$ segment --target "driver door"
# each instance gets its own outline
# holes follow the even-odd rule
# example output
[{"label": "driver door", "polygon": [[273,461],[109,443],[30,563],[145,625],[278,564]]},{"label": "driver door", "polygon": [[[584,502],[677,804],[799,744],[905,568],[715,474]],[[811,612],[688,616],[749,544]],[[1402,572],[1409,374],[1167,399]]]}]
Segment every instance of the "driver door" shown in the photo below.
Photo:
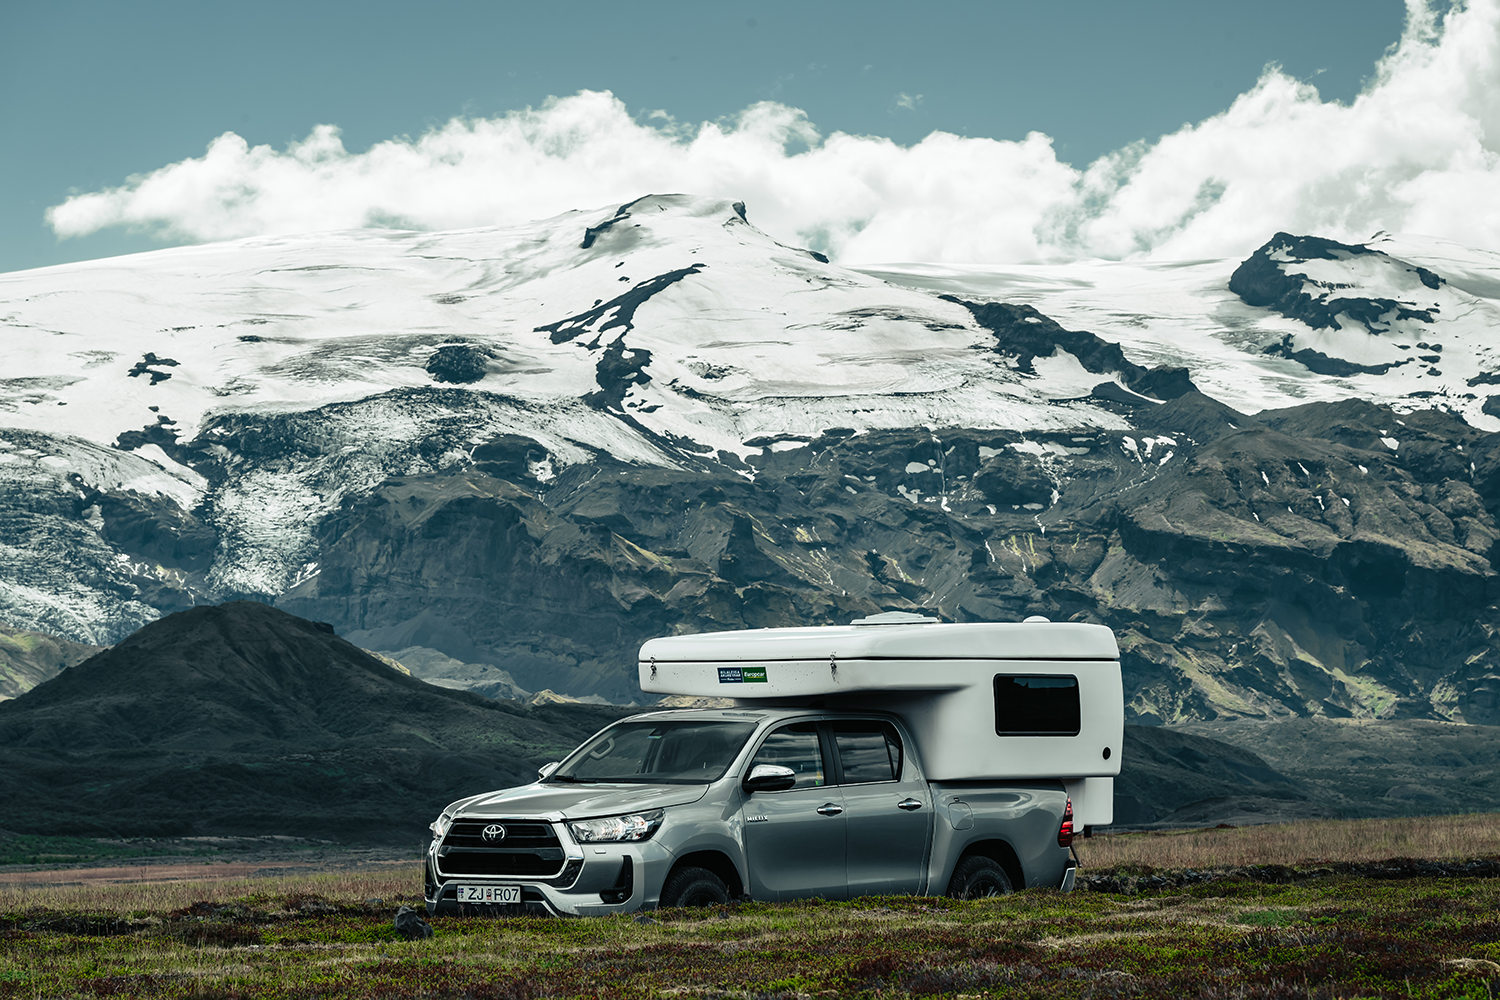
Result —
[{"label": "driver door", "polygon": [[744,795],[742,810],[751,895],[755,899],[780,900],[813,896],[838,901],[846,898],[846,823],[843,813],[844,804],[839,786],[827,783],[830,770],[818,724],[810,721],[785,725],[768,734],[749,765],[775,764],[790,768],[797,773],[797,785],[783,791],[763,791]]}]

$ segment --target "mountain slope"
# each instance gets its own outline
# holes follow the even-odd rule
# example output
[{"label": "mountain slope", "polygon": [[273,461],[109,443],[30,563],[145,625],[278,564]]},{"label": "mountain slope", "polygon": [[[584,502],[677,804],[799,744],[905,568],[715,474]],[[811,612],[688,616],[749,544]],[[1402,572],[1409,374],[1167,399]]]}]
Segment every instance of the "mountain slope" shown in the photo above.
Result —
[{"label": "mountain slope", "polygon": [[117,835],[271,833],[386,840],[416,835],[444,804],[473,790],[531,781],[536,766],[561,755],[622,711],[590,706],[553,706],[531,709],[422,684],[339,639],[329,629],[251,601],[176,613],[0,707],[0,790],[7,803],[7,828],[20,831],[102,833]]},{"label": "mountain slope", "polygon": [[88,645],[34,631],[0,626],[0,702],[15,697],[63,671],[84,661],[101,651],[102,647]]},{"label": "mountain slope", "polygon": [[1500,256],[1403,236],[1359,248],[1280,233],[1247,260],[846,270],[759,233],[740,204],[653,195],[629,204],[508,229],[425,234],[365,232],[250,240],[0,276],[0,310],[30,381],[0,387],[11,430],[0,431],[0,548],[0,609],[20,623],[95,642],[114,641],[162,612],[248,595],[325,622],[362,646],[495,666],[522,688],[632,700],[634,646],[664,631],[838,621],[879,610],[927,608],[946,618],[1000,620],[1036,613],[1110,623],[1124,642],[1129,713],[1140,722],[1307,715],[1500,721],[1500,617],[1494,585],[1500,474],[1487,338],[1500,294]]}]

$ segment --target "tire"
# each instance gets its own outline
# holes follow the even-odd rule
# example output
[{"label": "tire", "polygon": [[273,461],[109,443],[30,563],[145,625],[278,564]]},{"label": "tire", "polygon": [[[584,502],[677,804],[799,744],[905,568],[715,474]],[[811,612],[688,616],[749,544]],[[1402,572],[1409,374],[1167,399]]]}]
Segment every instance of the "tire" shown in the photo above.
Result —
[{"label": "tire", "polygon": [[678,870],[669,877],[662,890],[659,905],[665,908],[688,907],[702,907],[728,904],[730,900],[728,889],[724,882],[712,872],[699,867],[687,867]]},{"label": "tire", "polygon": [[975,855],[962,859],[956,867],[948,888],[948,896],[964,900],[1006,895],[1012,892],[1011,882],[1002,867],[994,860],[985,856]]}]

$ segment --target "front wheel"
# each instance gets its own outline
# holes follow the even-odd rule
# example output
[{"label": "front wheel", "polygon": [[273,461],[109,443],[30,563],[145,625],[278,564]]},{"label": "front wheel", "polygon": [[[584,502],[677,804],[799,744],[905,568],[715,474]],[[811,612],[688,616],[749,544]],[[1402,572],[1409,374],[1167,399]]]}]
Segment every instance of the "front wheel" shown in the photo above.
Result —
[{"label": "front wheel", "polygon": [[991,858],[977,855],[963,859],[956,867],[949,886],[948,896],[966,900],[1010,894],[1012,890],[1010,880],[1001,866]]},{"label": "front wheel", "polygon": [[668,879],[661,893],[660,906],[668,908],[683,907],[700,907],[728,904],[729,892],[723,880],[710,871],[697,867],[687,867],[674,872]]}]

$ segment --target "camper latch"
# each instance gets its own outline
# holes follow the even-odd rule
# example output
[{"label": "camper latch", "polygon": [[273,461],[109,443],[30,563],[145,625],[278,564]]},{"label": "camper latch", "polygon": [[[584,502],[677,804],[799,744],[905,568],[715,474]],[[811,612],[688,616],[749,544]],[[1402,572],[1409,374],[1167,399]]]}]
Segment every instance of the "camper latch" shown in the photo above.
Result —
[{"label": "camper latch", "polygon": [[657,677],[657,668],[655,658],[653,655],[650,659],[650,674],[653,679]]},{"label": "camper latch", "polygon": [[837,679],[837,670],[836,653],[830,653],[830,658],[829,662],[831,678]]}]

